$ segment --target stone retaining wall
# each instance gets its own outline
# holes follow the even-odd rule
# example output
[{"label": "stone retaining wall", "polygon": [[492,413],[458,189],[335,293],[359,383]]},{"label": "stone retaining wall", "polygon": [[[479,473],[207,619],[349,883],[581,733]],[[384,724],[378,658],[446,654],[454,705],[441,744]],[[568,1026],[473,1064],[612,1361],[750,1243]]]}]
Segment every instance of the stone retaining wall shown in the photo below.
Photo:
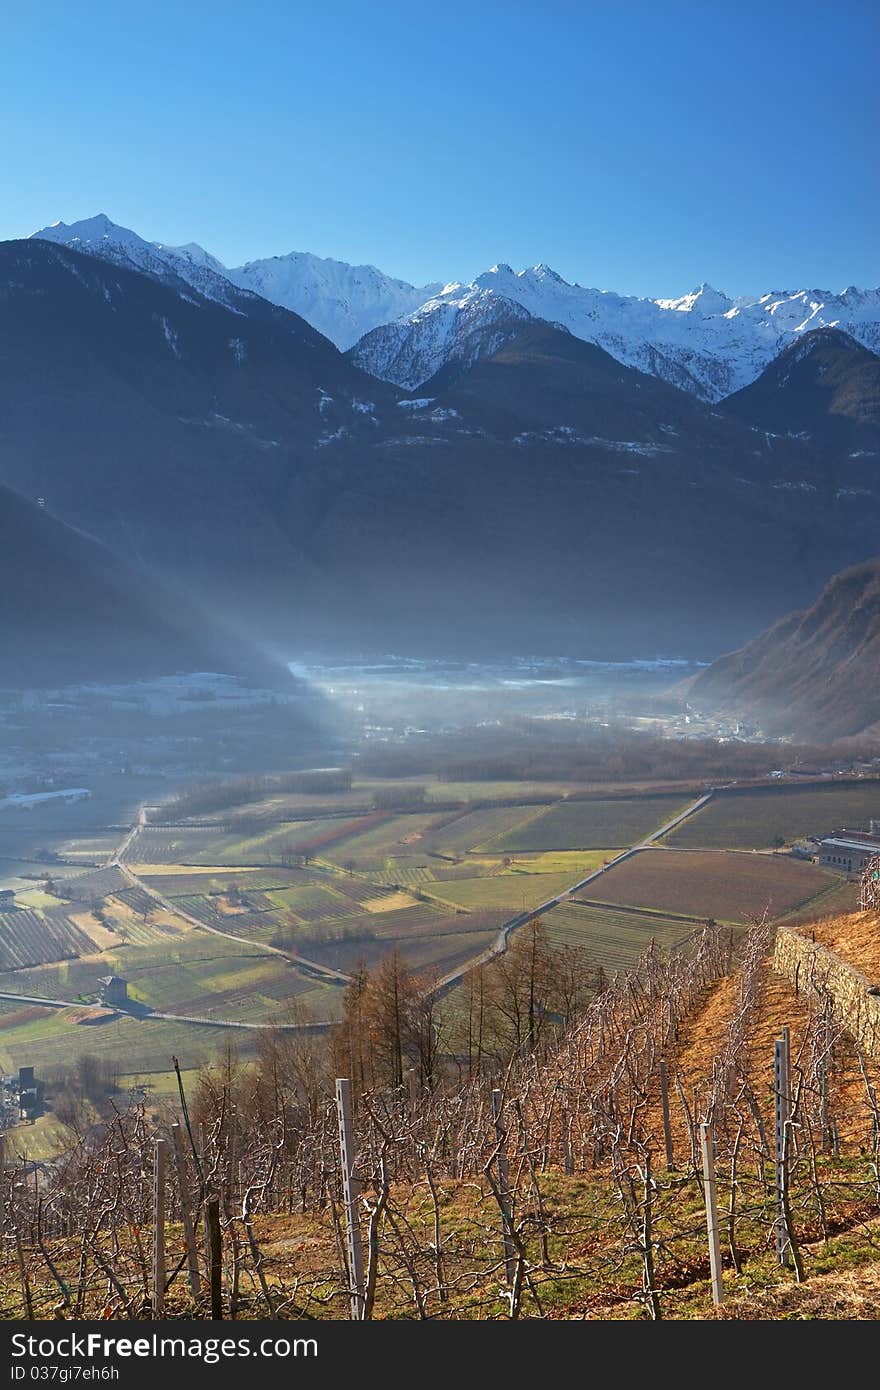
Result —
[{"label": "stone retaining wall", "polygon": [[836,1019],[866,1052],[880,1060],[880,996],[868,995],[868,989],[875,983],[832,951],[793,928],[781,927],[777,929],[773,963],[775,971],[789,980],[797,989],[828,993],[832,1000]]}]

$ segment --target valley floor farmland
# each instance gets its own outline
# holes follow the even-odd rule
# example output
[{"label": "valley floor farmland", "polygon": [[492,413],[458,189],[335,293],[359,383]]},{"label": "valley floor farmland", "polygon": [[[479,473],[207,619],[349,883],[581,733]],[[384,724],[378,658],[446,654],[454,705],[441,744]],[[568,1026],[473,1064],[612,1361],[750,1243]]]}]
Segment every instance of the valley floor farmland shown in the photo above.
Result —
[{"label": "valley floor farmland", "polygon": [[[671,846],[642,851],[614,865],[621,848],[642,843],[702,791],[613,795],[584,787],[510,782],[456,784],[383,779],[356,781],[350,792],[277,798],[230,807],[212,823],[147,824],[132,835],[123,871],[110,862],[125,828],[82,823],[80,835],[61,830],[47,849],[66,864],[12,858],[0,884],[16,888],[16,908],[0,918],[0,992],[90,1004],[97,999],[99,977],[114,972],[129,980],[129,1014],[89,1023],[82,1012],[4,1007],[0,1021],[0,1066],[51,1065],[88,1052],[114,1058],[127,1073],[167,1072],[173,1051],[191,1068],[232,1038],[244,1056],[254,1049],[256,1034],[223,1031],[217,1023],[270,1024],[280,1019],[325,1024],[338,1017],[346,978],[361,961],[372,967],[393,947],[424,977],[459,974],[496,944],[504,924],[556,898],[594,873],[598,877],[543,915],[551,945],[577,947],[585,962],[610,974],[631,969],[652,939],[665,952],[686,941],[706,918],[739,925],[768,908],[771,916],[804,921],[852,901],[841,878],[784,854],[730,854],[744,837],[767,849],[781,824],[801,827],[876,813],[880,782],[720,793],[666,837]],[[685,833],[710,837],[723,842],[714,854],[676,849]],[[27,854],[40,842],[39,830],[20,840]]]},{"label": "valley floor farmland", "polygon": [[721,851],[677,851],[645,849],[614,868],[595,888],[609,902],[740,923],[757,916],[779,917],[827,890],[839,881],[836,875],[783,855],[762,855]]},{"label": "valley floor farmland", "polygon": [[770,786],[759,789],[730,789],[718,792],[700,813],[670,833],[667,843],[682,848],[741,849],[763,849],[781,841],[789,843],[807,836],[826,836],[843,827],[867,829],[871,819],[880,819],[880,780],[867,780],[862,782],[826,782],[803,787],[794,785]]}]

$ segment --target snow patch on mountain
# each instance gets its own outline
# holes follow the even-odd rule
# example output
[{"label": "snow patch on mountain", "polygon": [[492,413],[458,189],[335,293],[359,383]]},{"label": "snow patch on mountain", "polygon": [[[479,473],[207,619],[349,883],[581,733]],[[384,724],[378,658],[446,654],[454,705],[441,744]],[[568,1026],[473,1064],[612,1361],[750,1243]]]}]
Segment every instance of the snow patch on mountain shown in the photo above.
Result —
[{"label": "snow patch on mountain", "polygon": [[430,300],[406,319],[374,329],[357,344],[351,355],[354,362],[372,374],[414,391],[443,367],[451,366],[464,371],[478,360],[499,351],[532,315],[523,306],[498,294],[475,286],[465,287],[457,284],[447,286],[441,295]]}]

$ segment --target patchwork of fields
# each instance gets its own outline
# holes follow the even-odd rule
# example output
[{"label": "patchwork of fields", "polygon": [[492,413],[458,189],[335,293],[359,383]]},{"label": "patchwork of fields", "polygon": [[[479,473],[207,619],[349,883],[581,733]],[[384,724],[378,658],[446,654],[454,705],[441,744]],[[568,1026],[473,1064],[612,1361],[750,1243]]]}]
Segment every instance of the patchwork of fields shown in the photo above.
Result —
[{"label": "patchwork of fields", "polygon": [[[258,1035],[148,1017],[151,1010],[226,1022],[271,1023],[292,1007],[299,1017],[325,1022],[339,1016],[345,981],[320,976],[320,967],[348,975],[362,960],[369,968],[394,947],[426,978],[465,967],[492,944],[503,922],[554,898],[607,864],[622,848],[639,844],[690,803],[681,793],[591,797],[568,788],[530,784],[432,784],[423,805],[406,813],[375,809],[367,782],[334,810],[311,815],[308,795],[225,812],[224,824],[148,825],[133,839],[127,859],[138,886],[118,869],[101,867],[122,837],[119,828],[94,827],[62,842],[68,866],[0,862],[0,884],[15,884],[17,909],[0,915],[0,991],[79,1001],[96,998],[99,976],[114,972],[128,980],[133,1015],[85,1024],[82,1011],[0,1004],[0,1065],[48,1067],[85,1051],[124,1060],[127,1073],[166,1072],[173,1052],[193,1068],[231,1040],[247,1056]],[[631,968],[652,939],[664,952],[678,946],[706,919],[737,925],[763,913],[803,922],[852,900],[852,884],[789,855],[735,853],[880,817],[880,782],[721,793],[669,835],[662,846],[639,853],[607,871],[543,916],[549,943],[578,949],[586,963],[612,973]]]}]

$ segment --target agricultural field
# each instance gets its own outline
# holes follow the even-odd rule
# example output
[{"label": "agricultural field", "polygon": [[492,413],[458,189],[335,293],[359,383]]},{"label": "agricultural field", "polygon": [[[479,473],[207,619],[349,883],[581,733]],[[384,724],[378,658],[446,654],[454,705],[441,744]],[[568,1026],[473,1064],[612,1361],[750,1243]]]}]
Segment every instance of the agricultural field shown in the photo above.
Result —
[{"label": "agricultural field", "polygon": [[591,907],[576,903],[563,903],[542,918],[547,941],[556,946],[581,948],[589,965],[602,967],[609,976],[633,969],[653,939],[664,954],[688,937],[699,925],[654,913],[642,913],[602,907]]},{"label": "agricultural field", "polygon": [[0,1028],[0,1064],[4,1071],[12,1071],[23,1065],[34,1065],[39,1076],[59,1065],[68,1066],[77,1055],[88,1054],[137,1072],[168,1072],[172,1070],[171,1056],[178,1056],[182,1067],[193,1068],[211,1061],[231,1043],[242,1056],[252,1053],[258,1035],[247,1030],[228,1029],[215,1025],[194,1025],[151,1018],[141,1019],[119,1016],[100,1023],[83,1024],[81,1011],[70,1009],[43,1009],[40,1016],[18,1026]]},{"label": "agricultural field", "polygon": [[96,831],[63,841],[58,845],[57,850],[62,859],[89,866],[98,866],[112,856],[124,837],[125,832],[117,828]]},{"label": "agricultural field", "polygon": [[129,936],[98,953],[90,941],[88,952],[75,959],[0,972],[0,992],[81,1001],[97,998],[99,977],[112,972],[125,976],[131,1001],[148,1009],[238,1021],[270,1021],[277,1014],[279,1001],[314,991],[316,982],[274,953],[202,932],[179,920],[178,925],[148,926],[136,942]]},{"label": "agricultural field", "polygon": [[667,796],[569,801],[557,804],[530,820],[519,829],[497,835],[485,844],[482,848],[498,853],[534,850],[597,849],[610,846],[620,848],[635,844],[659,828],[687,804],[687,799],[676,794]]},{"label": "agricultural field", "polygon": [[[308,942],[307,953],[309,958],[335,969],[350,971],[361,963],[370,969],[378,964],[392,949],[397,948],[411,970],[441,975],[472,960],[490,945],[497,935],[497,925],[490,925],[493,915],[480,913],[469,917],[426,917],[422,924],[424,930],[413,929],[413,924],[385,922],[382,935],[357,937],[346,934],[341,937]],[[508,914],[493,914],[499,925]],[[395,928],[403,928],[399,937],[392,934]],[[366,934],[372,929],[365,923],[362,928]]]},{"label": "agricultural field", "polygon": [[83,867],[66,864],[50,864],[37,860],[6,858],[0,858],[0,887],[13,889],[16,893],[37,886],[49,877],[58,882],[72,883],[86,871]]},{"label": "agricultural field", "polygon": [[456,880],[431,885],[423,890],[427,898],[470,911],[480,911],[486,909],[506,909],[510,917],[525,909],[537,907],[571,886],[578,879],[568,871],[549,873],[512,872],[508,871],[491,876]]},{"label": "agricultural field", "polygon": [[781,855],[764,855],[718,851],[676,851],[649,849],[634,855],[584,891],[582,899],[669,912],[741,924],[767,910],[776,918],[815,899],[838,880],[832,875],[808,863]]},{"label": "agricultural field", "polygon": [[[128,881],[120,869],[112,867],[85,870],[71,880],[62,878],[59,882],[60,895],[73,901],[82,902],[99,899],[119,889],[123,889],[128,886]],[[50,875],[53,882],[57,881],[53,870]]]},{"label": "agricultural field", "polygon": [[145,885],[169,899],[192,895],[225,895],[232,885],[239,892],[250,894],[274,888],[281,888],[303,881],[303,871],[284,867],[259,869],[230,866],[207,866],[197,867],[171,864],[153,865],[132,864],[130,868]]},{"label": "agricultural field", "polygon": [[[551,802],[584,789],[581,784],[568,782],[500,780],[496,781],[441,781],[431,774],[409,778],[372,778],[355,780],[350,789],[333,792],[303,792],[272,795],[246,804],[247,813],[259,817],[294,820],[312,814],[352,812],[362,814],[374,810],[377,797],[381,799],[392,788],[399,788],[405,797],[414,787],[423,790],[426,805],[448,806],[457,804],[466,810],[469,804],[479,807],[487,803],[526,800]],[[217,819],[212,812],[206,819]],[[193,817],[193,824],[197,823],[200,817]]]},{"label": "agricultural field", "polygon": [[[135,887],[116,869],[101,866],[124,832],[93,830],[65,843],[83,869],[38,863],[25,891],[28,911],[0,929],[0,991],[81,1001],[95,997],[99,974],[124,974],[135,1009],[246,1023],[267,1023],[288,1009],[324,1022],[338,1016],[344,989],[296,965],[294,956],[349,974],[361,961],[371,967],[396,947],[415,970],[444,974],[480,956],[510,917],[552,899],[655,830],[694,798],[680,792],[571,799],[578,787],[519,783],[454,784],[414,779],[426,787],[427,804],[406,812],[375,811],[374,796],[390,782],[360,782],[347,794],[277,798],[229,812],[226,824],[149,825],[136,836],[126,858],[143,887]],[[633,965],[652,937],[666,951],[691,933],[698,920],[741,922],[770,904],[773,914],[795,922],[831,912],[852,888],[824,871],[785,856],[697,853],[667,848],[639,854],[581,890],[590,903],[565,902],[543,915],[550,943],[575,946],[610,974]],[[244,1056],[255,1047],[256,1032],[130,1016],[87,1025],[77,1010],[54,1010],[0,1005],[0,1055],[42,1065],[87,1051],[125,1057],[126,1073],[167,1077],[172,1051],[193,1069],[231,1041]],[[717,799],[692,822],[727,839],[755,825],[755,805],[769,822],[780,804],[814,824],[817,805],[834,824],[864,814],[874,786],[764,791]],[[33,939],[26,951],[26,929],[39,930],[42,954]],[[47,875],[56,882],[57,898],[42,893]],[[292,959],[260,949],[268,943],[283,947]]]},{"label": "agricultural field", "polygon": [[682,848],[739,849],[765,849],[780,841],[787,843],[809,836],[824,836],[843,826],[866,829],[871,819],[880,819],[880,780],[855,783],[834,783],[806,788],[779,787],[717,794],[705,807],[666,837],[668,845]]},{"label": "agricultural field", "polygon": [[136,837],[126,858],[131,867],[160,866],[176,863],[188,866],[224,867],[280,865],[305,853],[313,853],[345,836],[368,817],[319,819],[273,823],[257,831],[218,826],[155,827],[150,825]]},{"label": "agricultural field", "polygon": [[415,813],[396,815],[386,815],[371,826],[348,834],[322,853],[321,857],[341,867],[353,866],[356,870],[367,873],[389,867],[391,861],[397,862],[427,863],[427,838],[431,829],[447,817],[442,813]]},{"label": "agricultural field", "polygon": [[470,811],[430,834],[430,850],[453,855],[478,851],[492,841],[497,836],[515,831],[546,811],[546,806],[530,806],[500,807]]},{"label": "agricultural field", "polygon": [[70,919],[64,910],[46,911],[19,908],[13,911],[0,913],[0,971],[14,970],[91,953],[94,949],[92,941],[80,927]]},{"label": "agricultural field", "polygon": [[779,920],[786,925],[795,926],[811,923],[828,916],[851,914],[859,909],[859,884],[854,880],[841,880],[836,874],[827,889],[804,905],[785,915]]}]

